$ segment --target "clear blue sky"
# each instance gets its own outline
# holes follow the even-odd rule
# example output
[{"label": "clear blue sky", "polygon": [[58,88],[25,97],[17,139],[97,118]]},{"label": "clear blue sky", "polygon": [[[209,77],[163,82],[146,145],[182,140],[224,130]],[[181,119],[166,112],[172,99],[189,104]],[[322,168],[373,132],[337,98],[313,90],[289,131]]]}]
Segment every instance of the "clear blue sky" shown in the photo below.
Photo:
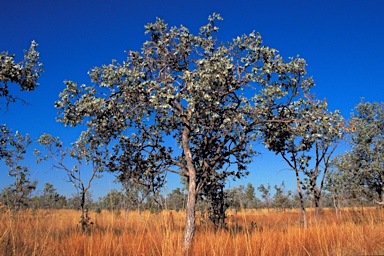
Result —
[{"label": "clear blue sky", "polygon": [[[251,1],[203,0],[188,1],[172,0],[159,1],[99,0],[17,0],[1,2],[0,50],[15,53],[18,60],[22,58],[22,51],[29,47],[31,40],[37,41],[38,47],[45,70],[39,81],[41,85],[32,93],[16,93],[31,104],[27,106],[17,103],[12,104],[9,111],[0,113],[1,123],[6,123],[14,131],[18,130],[23,134],[29,133],[33,139],[45,132],[58,136],[68,143],[77,138],[78,130],[64,127],[55,121],[57,111],[53,105],[64,86],[63,80],[71,80],[81,83],[89,83],[87,71],[96,66],[110,63],[113,58],[121,62],[126,58],[125,50],[139,50],[146,38],[144,34],[144,25],[149,22],[154,22],[156,17],[162,18],[170,25],[185,25],[195,34],[200,26],[206,24],[208,15],[216,12],[221,14],[225,20],[220,23],[219,40],[227,41],[234,37],[254,30],[261,33],[265,45],[278,49],[284,58],[299,55],[307,60],[309,75],[313,76],[316,84],[313,91],[319,99],[327,98],[330,109],[339,109],[346,118],[363,96],[368,101],[383,101],[382,61],[384,60],[384,1],[380,0],[288,0]],[[262,183],[280,184],[284,179],[288,188],[294,189],[294,176],[292,172],[284,170],[287,166],[281,159],[261,148],[264,154],[256,158],[249,168],[252,174],[239,183],[253,183],[255,187]],[[40,180],[38,190],[42,190],[44,182],[53,183],[60,193],[68,196],[75,192],[74,188],[64,181],[65,173],[53,170],[47,165],[36,165],[33,157],[28,155],[26,163],[32,169],[32,178]],[[102,180],[96,180],[92,190],[95,197],[105,195],[113,185],[113,176],[106,175]],[[13,182],[7,175],[7,169],[1,165],[0,182],[0,189]],[[169,177],[169,190],[176,186],[180,180],[176,177]],[[30,148],[30,154],[35,145]]]}]

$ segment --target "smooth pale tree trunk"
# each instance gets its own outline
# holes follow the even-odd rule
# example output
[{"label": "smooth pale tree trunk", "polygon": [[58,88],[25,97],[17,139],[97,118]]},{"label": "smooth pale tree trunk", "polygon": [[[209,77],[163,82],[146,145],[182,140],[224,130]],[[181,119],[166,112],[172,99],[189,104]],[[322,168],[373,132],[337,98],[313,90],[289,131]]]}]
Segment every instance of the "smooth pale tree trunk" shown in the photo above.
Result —
[{"label": "smooth pale tree trunk", "polygon": [[302,193],[300,179],[299,174],[297,170],[295,170],[297,183],[297,190],[299,195],[300,201],[301,210],[303,218],[303,224],[304,228],[307,228],[307,222],[306,211],[304,203],[304,201]]},{"label": "smooth pale tree trunk", "polygon": [[191,177],[189,177],[190,181],[189,182],[188,192],[188,196],[186,208],[186,222],[184,232],[183,241],[183,245],[182,252],[183,250],[183,255],[187,255],[192,245],[194,236],[195,226],[195,222],[196,218],[195,214],[196,194],[196,179]]},{"label": "smooth pale tree trunk", "polygon": [[195,217],[195,209],[197,189],[196,188],[196,170],[193,161],[191,151],[189,145],[189,128],[185,127],[182,135],[183,147],[185,158],[187,164],[188,174],[188,195],[186,209],[186,223],[184,231],[182,250],[183,255],[187,255],[192,245],[194,236],[196,215]]},{"label": "smooth pale tree trunk", "polygon": [[336,218],[339,219],[341,216],[341,211],[340,213],[340,217],[339,214],[339,204],[338,200],[335,196],[335,195],[332,194],[333,201],[333,205],[335,209]]}]

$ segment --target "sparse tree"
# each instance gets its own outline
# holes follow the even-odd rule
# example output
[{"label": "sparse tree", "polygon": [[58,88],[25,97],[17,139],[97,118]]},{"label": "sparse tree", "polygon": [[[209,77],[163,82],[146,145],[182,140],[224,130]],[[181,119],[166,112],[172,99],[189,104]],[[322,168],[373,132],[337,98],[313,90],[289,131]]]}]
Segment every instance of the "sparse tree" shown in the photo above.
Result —
[{"label": "sparse tree", "polygon": [[[125,196],[124,205],[125,203],[125,210],[130,209],[137,209],[141,214],[145,201],[151,196],[159,193],[157,184],[151,177],[149,180],[144,178],[144,179],[140,178],[131,175],[132,171],[126,172],[121,172],[117,177],[116,181],[122,184]],[[131,167],[126,167],[129,168]]]},{"label": "sparse tree", "polygon": [[[14,209],[18,209],[22,206],[28,205],[28,196],[32,191],[36,189],[37,181],[31,181],[29,177],[29,169],[25,166],[20,165],[20,161],[23,160],[27,148],[31,142],[29,135],[23,136],[16,132],[14,135],[5,124],[0,124],[0,159],[3,159],[9,168],[8,175],[16,178],[15,183],[10,186],[5,188],[1,194],[3,202],[9,207]],[[28,51],[25,51],[24,59],[20,62],[15,62],[14,58],[15,54],[8,54],[8,52],[0,52],[0,104],[5,104],[7,109],[9,104],[18,100],[24,101],[13,94],[10,88],[17,87],[22,91],[30,91],[35,89],[38,85],[37,80],[43,70],[42,65],[39,61],[39,54],[36,50],[37,44],[33,40]]]},{"label": "sparse tree", "polygon": [[[99,177],[101,172],[103,171],[103,167],[98,164],[104,161],[101,160],[101,153],[97,149],[93,147],[92,143],[88,143],[90,140],[91,134],[83,132],[75,143],[73,143],[71,148],[67,148],[63,147],[63,144],[59,137],[54,137],[48,134],[41,135],[38,141],[48,152],[45,156],[39,151],[35,149],[35,154],[38,158],[37,163],[43,160],[54,159],[53,167],[60,170],[64,170],[67,174],[69,179],[68,181],[71,182],[78,192],[81,198],[81,220],[82,230],[86,232],[89,222],[88,211],[89,207],[86,200],[86,196],[89,191],[91,184],[94,179]],[[70,165],[65,162],[68,156],[77,162],[71,168]],[[88,168],[92,169],[86,175],[82,169]]]},{"label": "sparse tree", "polygon": [[103,203],[104,207],[110,211],[119,210],[123,208],[124,200],[124,195],[122,192],[115,189],[113,189],[109,191],[108,194],[103,197]]},{"label": "sparse tree", "polygon": [[258,199],[256,197],[255,193],[255,189],[251,183],[248,183],[245,189],[246,200],[247,200],[246,204],[246,208],[251,209],[251,208],[255,208],[257,207],[257,203]]},{"label": "sparse tree", "polygon": [[337,157],[334,163],[335,167],[335,171],[330,177],[330,181],[331,189],[335,192],[349,196],[349,198],[367,198],[370,202],[374,201],[380,205],[384,205],[384,112],[384,104],[376,102],[372,103],[362,102],[355,107],[355,111],[352,115],[350,123],[347,129],[351,146],[351,150]]},{"label": "sparse tree", "polygon": [[143,204],[143,208],[150,211],[152,213],[158,212],[164,209],[165,207],[164,202],[165,204],[165,199],[162,195],[158,189],[155,193],[151,193],[146,197],[144,202]]},{"label": "sparse tree", "polygon": [[267,123],[264,132],[264,143],[267,148],[282,156],[289,166],[295,173],[297,184],[297,192],[301,199],[301,209],[304,223],[304,227],[307,227],[305,204],[302,190],[307,190],[312,196],[315,204],[316,212],[316,219],[318,222],[318,217],[321,196],[326,175],[331,165],[331,157],[338,143],[342,139],[344,121],[338,111],[330,112],[327,108],[327,102],[313,99],[315,98],[306,92],[306,97],[301,100],[288,105],[280,113],[284,118],[296,120],[288,125],[284,125],[277,123]]},{"label": "sparse tree", "polygon": [[57,190],[58,189],[54,188],[53,184],[47,182],[47,183],[44,184],[43,194],[40,197],[40,207],[49,209],[52,208],[60,208],[59,203],[61,198],[59,194],[56,192]]},{"label": "sparse tree", "polygon": [[246,208],[247,198],[246,194],[245,193],[245,189],[243,185],[239,185],[238,187],[233,187],[225,191],[226,195],[226,199],[228,206],[229,207],[234,208],[236,212]]},{"label": "sparse tree", "polygon": [[32,142],[29,135],[23,136],[16,132],[14,136],[10,135],[10,137],[6,139],[5,143],[6,153],[4,153],[3,158],[7,167],[9,168],[8,175],[15,178],[16,180],[13,184],[8,187],[5,187],[1,195],[3,203],[9,208],[14,210],[18,210],[22,207],[26,207],[29,205],[30,199],[29,197],[31,192],[36,189],[37,181],[31,181],[30,176],[30,171],[28,167],[21,164],[21,162],[24,158],[28,147]]},{"label": "sparse tree", "polygon": [[288,208],[290,208],[290,201],[291,191],[286,191],[284,182],[283,180],[280,186],[274,185],[275,193],[273,199],[272,205],[275,209],[280,210],[284,210]]},{"label": "sparse tree", "polygon": [[257,189],[262,193],[261,196],[264,201],[264,203],[266,207],[268,210],[269,211],[271,203],[271,196],[270,191],[271,187],[269,183],[266,188],[262,183]]},{"label": "sparse tree", "polygon": [[[292,122],[291,118],[281,117],[280,112],[305,90],[313,85],[312,78],[305,78],[305,60],[293,57],[289,62],[285,62],[275,49],[263,46],[261,36],[255,32],[240,36],[227,43],[220,43],[217,37],[218,28],[215,23],[222,18],[217,14],[210,16],[208,24],[200,28],[199,34],[194,35],[184,26],[170,28],[160,19],[145,26],[149,39],[143,45],[141,52],[128,51],[128,60],[119,65],[115,62],[95,68],[89,72],[93,85],[88,86],[69,81],[65,82],[66,86],[55,105],[60,110],[59,119],[63,124],[73,126],[84,125],[89,132],[95,135],[96,143],[114,145],[111,153],[107,149],[104,154],[110,156],[106,164],[110,171],[125,173],[136,180],[147,180],[154,188],[163,185],[165,180],[165,172],[169,171],[177,173],[187,178],[188,192],[186,207],[186,222],[183,240],[183,253],[187,253],[192,244],[195,228],[195,207],[197,195],[203,190],[207,193],[217,190],[218,177],[239,178],[246,174],[246,167],[255,154],[252,146],[264,124],[270,122],[287,124]],[[170,147],[172,138],[179,149]]]},{"label": "sparse tree", "polygon": [[18,85],[21,91],[31,91],[35,89],[38,85],[37,81],[43,71],[42,63],[39,62],[39,52],[36,51],[36,47],[39,45],[34,41],[32,41],[29,50],[25,51],[24,58],[21,62],[15,62],[14,57],[16,56],[13,54],[8,54],[8,52],[0,52],[0,99],[5,99],[5,103],[7,108],[10,103],[20,100],[26,102],[13,94],[11,92],[10,86]]},{"label": "sparse tree", "polygon": [[179,188],[177,188],[173,190],[167,196],[167,201],[169,209],[176,210],[176,211],[185,209],[185,204],[187,195]]},{"label": "sparse tree", "polygon": [[85,195],[85,201],[83,204],[83,198],[81,194],[77,192],[77,193],[72,194],[72,198],[71,196],[67,201],[66,206],[66,208],[71,209],[77,210],[78,211],[82,211],[82,204],[85,205],[87,205],[89,207],[93,202],[92,195],[90,191],[88,190]]}]

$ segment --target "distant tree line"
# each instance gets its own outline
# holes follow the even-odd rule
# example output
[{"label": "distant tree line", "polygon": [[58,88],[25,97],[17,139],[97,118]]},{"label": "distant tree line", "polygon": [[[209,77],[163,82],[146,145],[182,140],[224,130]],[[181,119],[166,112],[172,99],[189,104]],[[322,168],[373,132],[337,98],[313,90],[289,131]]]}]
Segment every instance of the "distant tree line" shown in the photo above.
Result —
[{"label": "distant tree line", "polygon": [[[136,187],[132,186],[130,191],[112,189],[104,196],[93,200],[91,192],[86,193],[86,209],[99,213],[104,210],[112,212],[117,211],[121,212],[136,211],[142,212],[147,210],[153,212],[164,210],[184,211],[186,206],[187,193],[182,188],[177,188],[166,194],[157,193],[155,194],[142,192],[146,187]],[[225,210],[231,210],[236,212],[249,209],[260,210],[264,209],[277,212],[300,208],[300,200],[298,194],[290,190],[286,190],[284,182],[279,185],[274,185],[272,189],[270,184],[264,185],[263,183],[256,188],[249,182],[246,186],[241,185],[225,189]],[[31,191],[29,195],[24,197],[24,204],[16,206],[19,208],[42,209],[71,209],[81,211],[82,196],[79,194],[74,194],[69,198],[59,194],[53,184],[45,182],[43,191],[37,193],[37,195]],[[337,201],[338,205],[346,206],[372,206],[377,205],[368,197],[356,196],[355,191],[350,191],[349,196],[345,193],[342,201]],[[5,187],[0,195],[0,202],[7,208],[14,209],[14,199],[11,195],[9,187]],[[335,194],[327,191],[321,201],[322,207],[331,208],[335,208]],[[207,213],[209,218],[209,212],[210,202],[199,196],[197,204],[197,210],[203,213]],[[313,207],[314,203],[309,192],[305,196],[305,207]]]}]

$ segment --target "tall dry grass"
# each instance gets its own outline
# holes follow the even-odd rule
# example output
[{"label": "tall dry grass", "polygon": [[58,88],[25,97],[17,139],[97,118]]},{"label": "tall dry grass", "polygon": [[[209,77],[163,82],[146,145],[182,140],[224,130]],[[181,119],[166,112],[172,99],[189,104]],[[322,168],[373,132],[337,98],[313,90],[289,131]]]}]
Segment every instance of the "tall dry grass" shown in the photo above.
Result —
[{"label": "tall dry grass", "polygon": [[[3,212],[0,216],[0,255],[158,255],[176,255],[180,253],[185,214],[181,212],[166,211],[159,213],[144,212],[140,214],[136,212],[114,212],[90,213],[93,224],[88,233],[82,233],[80,225],[75,225],[79,220],[80,212],[69,210],[38,210],[15,213]],[[199,217],[197,221],[197,228],[193,247],[189,255],[353,255],[384,254],[384,210],[371,208],[369,209],[344,209],[340,218],[337,218],[333,210],[324,210],[321,216],[321,223],[316,224],[313,212],[309,211],[309,227],[305,230],[301,225],[299,212],[294,210],[283,212],[260,210],[245,211],[238,213],[229,213],[228,221],[228,230],[221,230],[215,231],[211,225]]]}]

